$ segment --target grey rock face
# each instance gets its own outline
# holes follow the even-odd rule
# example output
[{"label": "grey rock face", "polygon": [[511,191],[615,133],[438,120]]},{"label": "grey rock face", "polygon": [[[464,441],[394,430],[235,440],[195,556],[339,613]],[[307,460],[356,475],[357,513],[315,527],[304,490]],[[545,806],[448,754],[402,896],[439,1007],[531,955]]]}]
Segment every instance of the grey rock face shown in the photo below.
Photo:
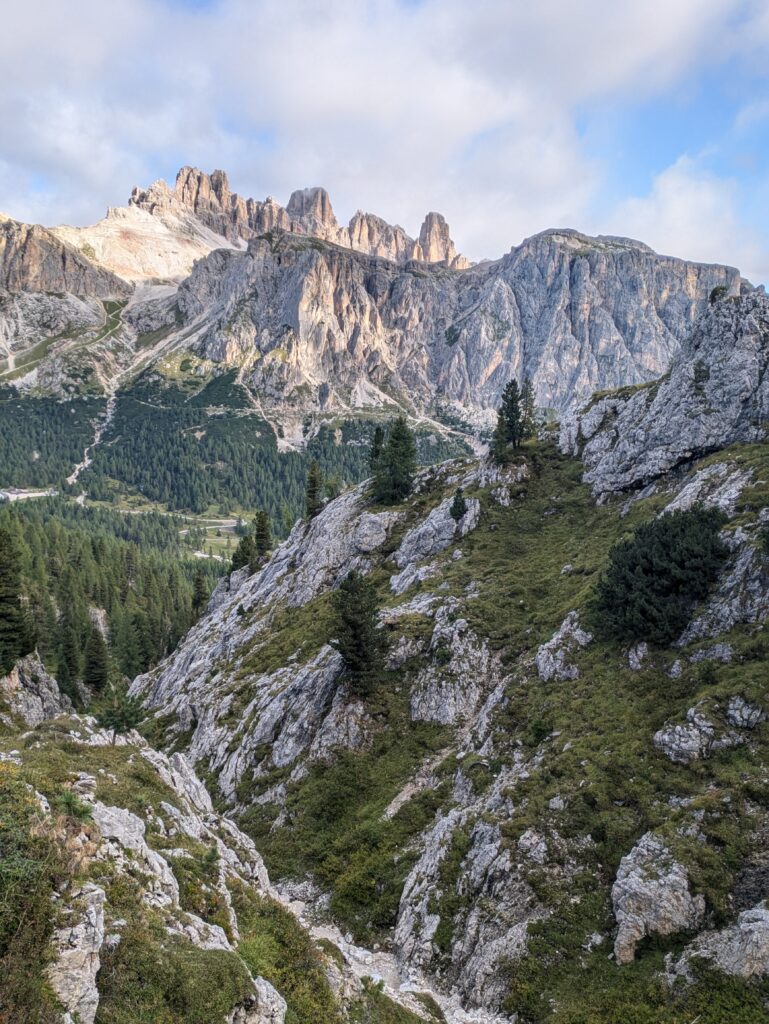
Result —
[{"label": "grey rock face", "polygon": [[46,977],[57,999],[64,1008],[63,1024],[93,1024],[99,1001],[96,979],[100,966],[100,953],[104,940],[104,914],[105,892],[100,886],[87,882],[81,888],[72,893],[65,915],[67,919],[53,934],[53,959],[46,972]]},{"label": "grey rock face", "polygon": [[727,632],[738,623],[755,623],[764,621],[769,615],[769,577],[764,560],[753,545],[746,542],[744,535],[734,538],[734,552],[723,574],[715,591],[708,600],[703,610],[687,627],[678,642],[681,646],[707,638],[716,637]]},{"label": "grey rock face", "polygon": [[56,680],[49,675],[36,653],[25,657],[17,663],[9,674],[0,680],[0,700],[4,702],[11,713],[22,718],[28,726],[34,727],[46,720],[71,711],[72,705],[68,697],[60,692]]},{"label": "grey rock face", "polygon": [[691,895],[686,869],[675,860],[661,841],[651,833],[646,833],[630,853],[622,859],[612,891],[612,902],[618,929],[614,947],[615,956],[619,965],[632,962],[638,942],[650,935],[670,935],[680,931],[694,930],[701,925],[705,908],[704,897]]},{"label": "grey rock face", "polygon": [[[581,447],[586,468],[585,479],[599,495],[643,486],[693,458],[738,441],[752,442],[764,438],[769,417],[769,380],[765,374],[769,360],[769,298],[757,291],[717,303],[702,315],[674,361],[668,377],[629,395],[620,394],[599,400],[569,425],[562,434],[562,447]],[[742,482],[732,480],[719,499],[728,506],[732,500],[730,492]]]},{"label": "grey rock face", "polygon": [[457,602],[450,599],[435,612],[435,625],[430,644],[432,662],[420,671],[417,677],[411,699],[411,720],[438,722],[442,724],[451,724],[467,719],[476,710],[483,691],[492,689],[498,680],[499,671],[485,641],[481,641],[469,627],[467,621],[457,615]]},{"label": "grey rock face", "polygon": [[[144,696],[150,709],[175,716],[180,728],[193,730],[189,748],[191,759],[205,758],[217,774],[222,792],[233,801],[236,787],[245,774],[260,767],[254,753],[269,747],[269,766],[282,767],[295,763],[302,754],[324,759],[333,747],[355,748],[366,742],[366,717],[339,692],[342,661],[339,654],[326,645],[306,661],[290,661],[276,671],[251,677],[248,702],[235,717],[231,713],[234,696],[231,673],[237,672],[242,658],[260,643],[269,626],[271,609],[278,606],[299,607],[339,583],[350,570],[369,571],[372,555],[385,543],[400,514],[388,511],[372,515],[364,506],[362,487],[331,501],[310,523],[300,522],[263,568],[252,575],[240,574],[227,591],[223,586],[210,605],[209,613],[192,629],[174,654],[153,673],[135,680],[131,692]],[[211,666],[220,659],[229,663],[227,672],[212,679]],[[248,611],[245,617],[237,612],[240,606]]]},{"label": "grey rock face", "polygon": [[[288,233],[250,239],[247,252],[218,249],[197,263],[175,299],[161,302],[153,318],[173,322],[175,300],[185,320],[184,331],[195,328],[195,347],[207,360],[243,368],[243,380],[255,390],[269,415],[285,415],[287,401],[294,411],[334,411],[390,402],[389,394],[402,394],[418,410],[450,410],[470,423],[491,423],[504,384],[513,376],[531,376],[539,405],[564,410],[586,400],[595,389],[649,381],[665,371],[716,284],[738,290],[739,274],[729,268],[700,266],[660,257],[641,244],[553,231],[529,239],[499,261],[459,272],[424,263],[417,273],[391,262]],[[152,304],[142,305],[148,323]]]},{"label": "grey rock face", "polygon": [[689,946],[676,966],[674,974],[687,973],[688,965],[694,960],[700,959],[708,961],[710,965],[730,976],[744,979],[763,978],[769,974],[769,911],[763,903],[740,914],[734,924],[722,930],[703,933]]},{"label": "grey rock face", "polygon": [[740,495],[752,478],[752,471],[739,469],[724,463],[716,463],[698,471],[692,480],[683,487],[662,512],[666,513],[690,509],[695,504],[718,508],[729,515],[733,515]]},{"label": "grey rock face", "polygon": [[81,253],[61,241],[40,225],[28,225],[0,216],[0,287],[10,292],[64,292],[80,296],[90,296],[106,299],[124,298],[131,294],[132,286],[110,272],[95,266]]},{"label": "grey rock face", "polygon": [[407,533],[393,557],[396,565],[401,569],[431,557],[446,549],[456,537],[462,537],[476,527],[480,517],[480,503],[476,498],[467,499],[467,509],[464,516],[457,522],[450,514],[452,499],[448,498],[430,512],[426,519]]},{"label": "grey rock face", "polygon": [[686,764],[709,755],[715,740],[716,732],[715,725],[696,708],[690,708],[687,713],[687,722],[683,724],[667,725],[655,734],[653,740],[656,747],[670,760],[676,763]]},{"label": "grey rock face", "polygon": [[579,671],[576,665],[570,663],[569,658],[573,652],[587,645],[592,639],[592,635],[579,628],[579,619],[577,611],[571,611],[567,616],[559,629],[549,641],[539,647],[535,659],[539,677],[545,681],[553,680],[562,681],[579,678]]},{"label": "grey rock face", "polygon": [[[718,726],[705,714],[702,704],[688,709],[685,724],[667,724],[654,735],[653,742],[658,749],[674,763],[687,764],[695,760],[706,758],[717,751],[738,745],[744,741],[743,737],[733,731]],[[740,705],[735,705],[736,717],[739,717]],[[727,720],[732,724],[730,719],[727,714]]]},{"label": "grey rock face", "polygon": [[629,667],[634,671],[639,671],[643,666],[643,661],[648,653],[648,645],[644,642],[640,642],[632,647],[628,652],[628,659]]},{"label": "grey rock face", "polygon": [[726,712],[726,718],[729,724],[741,729],[753,729],[761,722],[766,720],[766,713],[762,708],[750,703],[740,696],[734,696],[728,701]]}]

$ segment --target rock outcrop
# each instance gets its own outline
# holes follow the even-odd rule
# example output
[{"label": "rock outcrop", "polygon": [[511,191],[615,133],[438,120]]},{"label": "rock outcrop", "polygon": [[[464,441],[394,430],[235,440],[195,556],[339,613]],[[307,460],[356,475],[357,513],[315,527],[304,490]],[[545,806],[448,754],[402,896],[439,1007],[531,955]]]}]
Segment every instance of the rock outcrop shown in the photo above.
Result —
[{"label": "rock outcrop", "polygon": [[[600,398],[566,425],[562,433],[562,447],[580,452],[586,468],[585,479],[598,495],[642,487],[689,461],[737,442],[754,442],[764,439],[769,421],[769,298],[760,290],[715,302],[703,314],[673,362],[668,376],[646,387]],[[728,487],[721,501],[731,503]]]},{"label": "rock outcrop", "polygon": [[654,744],[665,756],[675,763],[688,764],[693,761],[709,757],[712,753],[740,744],[744,740],[738,733],[718,726],[705,712],[705,707],[698,706],[687,709],[685,724],[667,724],[655,733],[653,738]]},{"label": "rock outcrop", "polygon": [[674,975],[688,974],[689,967],[694,961],[703,961],[727,975],[747,980],[765,978],[769,973],[769,910],[763,903],[755,907],[741,912],[733,925],[719,931],[704,932],[689,946],[674,968]]},{"label": "rock outcrop", "polygon": [[53,936],[53,961],[47,972],[47,979],[55,995],[65,1010],[62,1024],[93,1024],[98,1007],[99,997],[96,980],[100,965],[100,953],[104,940],[104,913],[105,893],[103,888],[92,883],[87,883],[70,893],[66,916],[68,920],[59,926]]},{"label": "rock outcrop", "polygon": [[537,670],[540,678],[545,681],[555,680],[562,681],[577,679],[579,675],[579,669],[571,660],[571,655],[591,642],[593,636],[579,627],[579,617],[577,611],[571,611],[551,639],[539,647],[535,659]]},{"label": "rock outcrop", "polygon": [[638,943],[645,937],[654,935],[667,936],[678,932],[695,930],[701,925],[705,909],[705,901],[701,895],[692,895],[686,870],[671,854],[662,841],[652,833],[646,833],[629,854],[622,858],[612,890],[612,902],[618,929],[614,946],[615,958],[620,965],[633,961]]},{"label": "rock outcrop", "polygon": [[72,704],[68,697],[60,692],[57,682],[46,670],[39,656],[35,653],[20,660],[8,675],[0,679],[0,699],[9,713],[22,719],[27,726],[35,726],[46,720],[72,711]]},{"label": "rock outcrop", "polygon": [[129,284],[111,272],[96,266],[82,253],[63,242],[52,233],[39,225],[30,225],[0,216],[0,290],[11,292],[59,292],[104,299],[116,299],[128,297],[133,289]]}]

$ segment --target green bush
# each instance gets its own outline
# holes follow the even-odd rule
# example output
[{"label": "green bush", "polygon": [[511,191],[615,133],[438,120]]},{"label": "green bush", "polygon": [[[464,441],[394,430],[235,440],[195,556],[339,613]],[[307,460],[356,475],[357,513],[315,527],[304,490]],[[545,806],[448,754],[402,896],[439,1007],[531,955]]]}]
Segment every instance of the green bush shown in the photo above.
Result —
[{"label": "green bush", "polygon": [[693,607],[705,598],[729,551],[720,539],[719,531],[727,518],[719,510],[696,507],[662,516],[639,528],[633,537],[618,544],[611,550],[609,567],[599,583],[592,611],[596,630],[619,641],[633,642],[643,640],[659,644],[668,643],[680,634],[689,620]]}]

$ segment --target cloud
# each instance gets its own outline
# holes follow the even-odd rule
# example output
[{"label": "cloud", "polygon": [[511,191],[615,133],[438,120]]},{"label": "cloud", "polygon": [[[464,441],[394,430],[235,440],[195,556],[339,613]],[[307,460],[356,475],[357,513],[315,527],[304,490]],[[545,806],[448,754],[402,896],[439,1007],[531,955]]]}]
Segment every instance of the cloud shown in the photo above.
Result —
[{"label": "cloud", "polygon": [[744,276],[756,283],[769,282],[769,251],[766,238],[753,228],[742,222],[737,211],[737,185],[735,181],[718,177],[703,169],[694,158],[683,156],[657,176],[648,195],[630,198],[619,204],[609,221],[609,231],[641,239],[660,252],[705,262],[724,263],[727,258],[741,269]]},{"label": "cloud", "polygon": [[48,222],[85,222],[100,217],[107,206],[124,202],[130,189],[184,163],[226,168],[236,189],[259,198],[271,193],[284,201],[293,188],[320,183],[328,188],[341,220],[361,206],[416,232],[427,209],[445,212],[459,247],[473,257],[496,256],[524,237],[548,226],[587,226],[595,219],[610,166],[591,157],[577,127],[580,109],[606,98],[632,100],[663,95],[701,68],[736,52],[755,52],[764,26],[758,0],[650,0],[638,5],[596,0],[567,5],[560,0],[422,0],[222,0],[205,4],[165,0],[70,0],[30,0],[4,13],[4,73],[0,82],[0,210]]}]

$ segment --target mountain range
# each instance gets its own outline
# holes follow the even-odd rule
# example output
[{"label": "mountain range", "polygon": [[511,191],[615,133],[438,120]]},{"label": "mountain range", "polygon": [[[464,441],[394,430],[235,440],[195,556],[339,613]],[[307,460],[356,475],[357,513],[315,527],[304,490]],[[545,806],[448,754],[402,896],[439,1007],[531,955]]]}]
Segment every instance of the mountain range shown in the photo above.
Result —
[{"label": "mountain range", "polygon": [[111,394],[150,369],[159,372],[173,354],[190,353],[199,379],[233,371],[275,429],[300,448],[308,436],[298,428],[308,416],[316,423],[328,418],[366,416],[385,406],[467,431],[488,427],[504,383],[513,376],[532,378],[539,407],[559,411],[576,406],[597,390],[648,381],[664,372],[716,286],[733,295],[750,288],[735,269],[659,256],[642,243],[615,237],[589,237],[572,230],[549,230],[521,242],[499,259],[474,265],[458,255],[443,217],[429,212],[416,239],[372,214],[356,213],[347,227],[339,226],[326,191],[317,187],[293,193],[285,208],[270,198],[262,202],[232,194],[223,171],[209,175],[189,167],[180,170],[173,190],[162,181],[133,191],[127,206],[110,209],[105,219],[88,228],[28,226],[6,218],[0,224],[0,380],[27,396],[82,394],[84,372],[94,391]]}]

